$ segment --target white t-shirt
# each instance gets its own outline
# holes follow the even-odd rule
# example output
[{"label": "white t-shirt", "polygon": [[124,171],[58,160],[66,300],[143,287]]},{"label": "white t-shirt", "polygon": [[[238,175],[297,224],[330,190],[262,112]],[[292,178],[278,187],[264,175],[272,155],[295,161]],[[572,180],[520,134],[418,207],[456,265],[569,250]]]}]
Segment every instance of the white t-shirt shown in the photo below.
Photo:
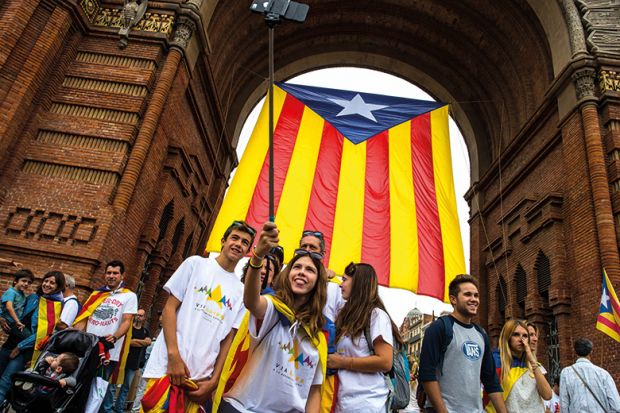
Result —
[{"label": "white t-shirt", "polygon": [[[166,283],[164,289],[179,300],[181,304],[177,311],[177,341],[180,355],[190,371],[190,377],[195,380],[207,378],[212,374],[216,359],[220,350],[220,344],[233,328],[238,328],[243,318],[245,308],[243,304],[243,285],[234,273],[224,270],[214,258],[205,258],[198,256],[192,256],[185,260]],[[166,375],[168,360],[167,348],[162,329],[156,341],[143,374],[144,378],[158,378]]]},{"label": "white t-shirt", "polygon": [[296,323],[291,326],[283,323],[270,298],[266,295],[268,306],[258,334],[256,330],[257,320],[251,315],[249,330],[251,338],[250,356],[239,377],[230,391],[224,395],[224,399],[240,412],[266,412],[277,413],[304,412],[311,385],[321,385],[323,380],[318,351],[311,342],[303,327]]},{"label": "white t-shirt", "polygon": [[63,298],[63,306],[62,311],[60,316],[60,320],[69,326],[72,325],[78,313],[79,308],[79,304],[75,295],[71,295]]},{"label": "white t-shirt", "polygon": [[[138,309],[137,298],[136,294],[132,292],[120,292],[120,288],[104,299],[102,303],[95,309],[93,313],[88,319],[86,331],[99,336],[104,336],[115,333],[118,329],[122,322],[123,315],[128,314],[136,314]],[[125,335],[118,340],[110,351],[110,361],[119,361],[120,353],[123,347]]]},{"label": "white t-shirt", "polygon": [[326,304],[323,310],[323,315],[333,322],[335,323],[337,315],[345,303],[345,301],[342,297],[341,286],[334,282],[327,282],[327,297]]},{"label": "white t-shirt", "polygon": [[[365,373],[342,369],[338,370],[339,387],[337,401],[336,412],[384,413],[386,409],[385,407],[389,393],[384,374],[380,372],[372,373]],[[375,308],[371,314],[370,335],[373,343],[377,337],[381,337],[388,345],[393,345],[391,322],[388,314],[379,308]],[[348,357],[367,357],[371,355],[364,333],[352,340],[349,336],[342,336],[337,344],[337,352],[341,355]]]}]

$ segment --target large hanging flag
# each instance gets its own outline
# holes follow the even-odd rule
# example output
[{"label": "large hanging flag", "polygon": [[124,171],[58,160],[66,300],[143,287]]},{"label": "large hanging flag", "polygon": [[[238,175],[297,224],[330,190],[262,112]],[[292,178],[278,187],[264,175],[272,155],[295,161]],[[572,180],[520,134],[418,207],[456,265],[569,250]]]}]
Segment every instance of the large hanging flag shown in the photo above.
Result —
[{"label": "large hanging flag", "polygon": [[[443,103],[282,83],[278,83],[274,90],[274,202],[281,243],[286,253],[286,260],[290,259],[304,230],[315,230],[323,233],[328,253],[323,261],[337,273],[342,273],[349,261],[366,262],[374,265],[381,285],[400,288],[448,301],[447,286],[454,276],[465,271],[464,255],[457,213],[450,152],[447,105]],[[207,251],[219,252],[221,236],[233,220],[244,219],[258,230],[268,218],[268,105],[265,104],[224,201],[207,244]]]},{"label": "large hanging flag", "polygon": [[603,271],[602,292],[598,318],[597,319],[596,328],[620,343],[620,303],[609,278],[605,271]]}]

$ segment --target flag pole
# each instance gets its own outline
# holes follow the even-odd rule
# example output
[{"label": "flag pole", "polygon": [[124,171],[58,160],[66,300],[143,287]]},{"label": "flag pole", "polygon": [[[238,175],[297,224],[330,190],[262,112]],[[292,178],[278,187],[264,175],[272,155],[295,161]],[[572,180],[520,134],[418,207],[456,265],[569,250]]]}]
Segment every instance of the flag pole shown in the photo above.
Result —
[{"label": "flag pole", "polygon": [[273,95],[274,75],[274,24],[268,22],[269,44],[269,88],[268,92],[269,108],[269,221],[275,222],[274,201],[274,150],[273,145],[274,123],[274,99]]}]

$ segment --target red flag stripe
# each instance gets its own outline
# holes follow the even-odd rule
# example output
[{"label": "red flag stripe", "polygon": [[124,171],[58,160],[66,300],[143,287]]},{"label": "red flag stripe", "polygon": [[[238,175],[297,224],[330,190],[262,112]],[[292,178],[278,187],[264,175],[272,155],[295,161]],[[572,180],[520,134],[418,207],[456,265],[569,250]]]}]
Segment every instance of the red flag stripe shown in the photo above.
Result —
[{"label": "red flag stripe", "polygon": [[323,262],[329,264],[329,255],[333,231],[339,181],[343,141],[342,135],[329,123],[325,121],[321,144],[319,151],[307,213],[304,229],[320,231],[325,235],[326,253]]},{"label": "red flag stripe", "polygon": [[47,335],[49,335],[53,333],[56,322],[56,318],[55,311],[54,302],[50,300],[46,300],[46,305],[47,327]]},{"label": "red flag stripe", "polygon": [[361,260],[372,265],[377,273],[379,284],[389,287],[390,261],[390,251],[384,247],[390,244],[390,217],[389,163],[388,131],[384,131],[367,141],[364,207],[364,213],[362,247]]},{"label": "red flag stripe", "polygon": [[[303,103],[287,93],[280,116],[274,128],[274,213],[278,212],[277,208],[282,191],[295,144],[304,109]],[[269,153],[267,152],[254,192],[246,217],[246,221],[255,228],[261,228],[264,222],[268,220],[269,216]]]},{"label": "red flag stripe", "polygon": [[620,335],[620,326],[619,326],[615,323],[602,316],[598,316],[597,318],[597,322],[602,324],[611,329]]},{"label": "red flag stripe", "polygon": [[419,264],[418,294],[433,296],[441,299],[444,295],[444,262],[441,230],[435,188],[430,114],[427,113],[412,119],[412,160],[415,202],[417,215]]},{"label": "red flag stripe", "polygon": [[614,300],[614,298],[611,293],[613,286],[611,285],[611,281],[607,282],[607,279],[605,283],[605,288],[610,301],[612,310],[618,314],[619,316],[620,314],[620,304],[618,301]]}]

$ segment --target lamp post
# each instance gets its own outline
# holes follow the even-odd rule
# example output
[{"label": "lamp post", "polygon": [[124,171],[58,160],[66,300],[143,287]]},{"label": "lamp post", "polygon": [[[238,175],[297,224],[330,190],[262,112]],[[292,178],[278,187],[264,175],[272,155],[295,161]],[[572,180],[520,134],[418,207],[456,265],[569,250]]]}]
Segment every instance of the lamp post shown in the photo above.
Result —
[{"label": "lamp post", "polygon": [[274,131],[273,106],[274,64],[274,30],[276,25],[285,20],[301,23],[305,21],[309,9],[308,5],[303,4],[289,0],[272,0],[268,1],[258,0],[254,0],[249,8],[253,12],[262,14],[265,22],[268,28],[268,45],[269,51],[268,55],[269,73],[268,95],[269,115],[269,221],[275,222],[274,187],[274,159],[273,136]]}]

